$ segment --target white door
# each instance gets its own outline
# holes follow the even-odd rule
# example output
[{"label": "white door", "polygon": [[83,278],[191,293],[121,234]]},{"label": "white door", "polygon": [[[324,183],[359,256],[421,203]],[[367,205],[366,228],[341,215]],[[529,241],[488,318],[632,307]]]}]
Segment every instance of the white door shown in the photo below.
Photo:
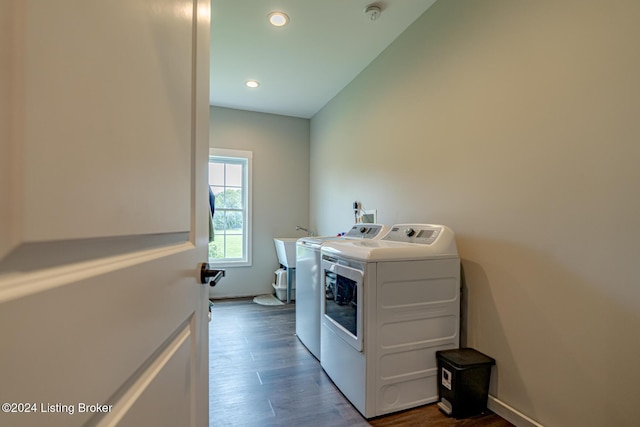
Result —
[{"label": "white door", "polygon": [[0,426],[206,426],[208,417],[208,289],[198,281],[198,264],[206,260],[207,214],[209,0],[131,0],[10,0],[0,2],[0,317]]}]

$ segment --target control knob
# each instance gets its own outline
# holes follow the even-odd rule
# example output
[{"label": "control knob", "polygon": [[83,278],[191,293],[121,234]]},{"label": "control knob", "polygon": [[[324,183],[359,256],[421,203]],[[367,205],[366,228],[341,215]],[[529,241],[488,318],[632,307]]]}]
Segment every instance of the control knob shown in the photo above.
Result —
[{"label": "control knob", "polygon": [[404,230],[406,236],[409,237],[413,236],[415,234],[415,230],[412,228],[408,228]]}]

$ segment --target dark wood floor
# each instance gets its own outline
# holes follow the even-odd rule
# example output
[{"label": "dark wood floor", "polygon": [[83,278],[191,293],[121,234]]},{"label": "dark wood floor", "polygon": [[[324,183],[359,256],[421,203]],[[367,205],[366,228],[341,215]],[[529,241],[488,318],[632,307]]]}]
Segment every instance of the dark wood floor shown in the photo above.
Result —
[{"label": "dark wood floor", "polygon": [[328,426],[332,427],[383,426],[422,426],[507,427],[513,425],[490,412],[484,415],[462,420],[451,419],[442,414],[434,404],[366,421],[340,392],[326,375],[318,362],[299,341],[295,335],[295,305],[273,306],[263,306],[255,304],[250,300],[227,300],[214,303],[210,328],[210,426],[280,426],[313,427]]}]

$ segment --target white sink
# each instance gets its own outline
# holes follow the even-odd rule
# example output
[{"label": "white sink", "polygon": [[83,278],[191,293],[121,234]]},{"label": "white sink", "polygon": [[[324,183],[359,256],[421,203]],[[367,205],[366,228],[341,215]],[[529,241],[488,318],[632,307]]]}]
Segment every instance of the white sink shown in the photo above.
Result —
[{"label": "white sink", "polygon": [[281,264],[288,268],[296,268],[296,241],[300,238],[296,237],[291,238],[274,238],[274,241],[279,262]]}]

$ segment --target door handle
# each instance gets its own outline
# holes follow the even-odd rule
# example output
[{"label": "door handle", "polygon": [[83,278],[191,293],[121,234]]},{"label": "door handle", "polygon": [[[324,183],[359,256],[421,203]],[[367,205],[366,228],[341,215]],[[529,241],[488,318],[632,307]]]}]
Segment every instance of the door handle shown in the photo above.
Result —
[{"label": "door handle", "polygon": [[200,280],[202,284],[208,284],[213,287],[214,287],[223,276],[224,278],[226,274],[225,270],[213,269],[209,263],[202,263],[200,269]]}]

